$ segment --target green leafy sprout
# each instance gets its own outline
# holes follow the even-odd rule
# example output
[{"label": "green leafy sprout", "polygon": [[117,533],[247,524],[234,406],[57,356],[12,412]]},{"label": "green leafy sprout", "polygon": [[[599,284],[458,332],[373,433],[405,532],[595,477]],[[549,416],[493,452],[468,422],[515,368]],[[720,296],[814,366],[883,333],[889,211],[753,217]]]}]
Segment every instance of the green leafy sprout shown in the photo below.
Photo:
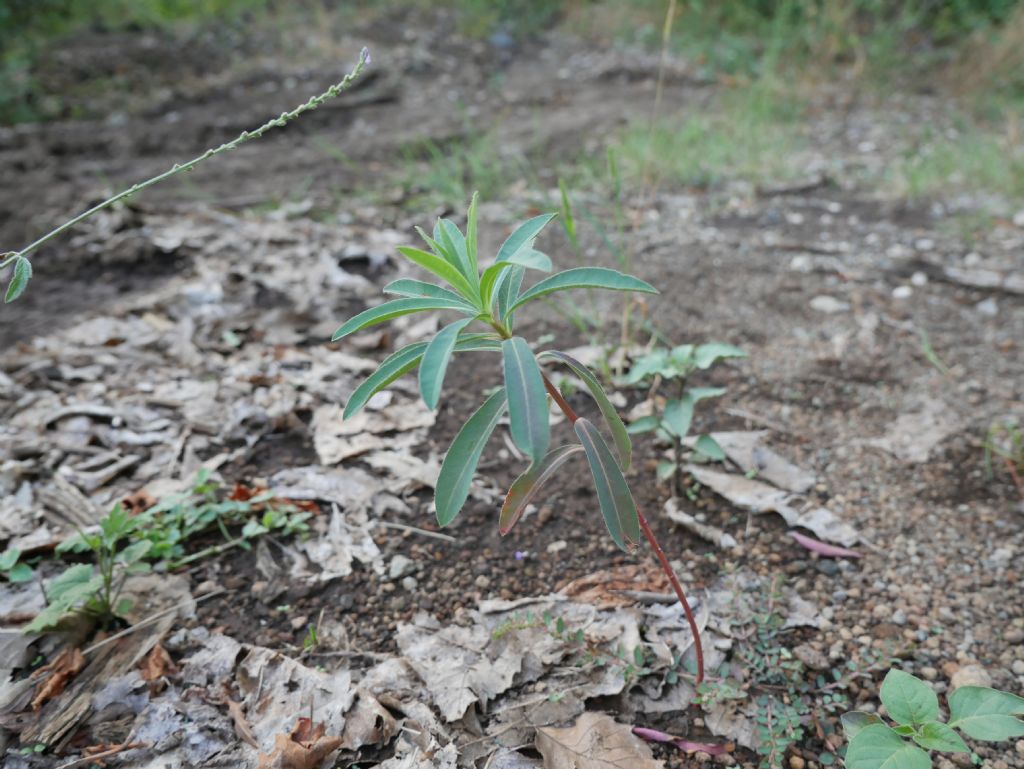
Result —
[{"label": "green leafy sprout", "polygon": [[[671,347],[656,347],[635,362],[625,380],[626,384],[650,383],[651,390],[649,398],[653,403],[656,391],[663,385],[674,391],[654,414],[638,418],[629,424],[628,431],[632,434],[654,431],[660,440],[671,445],[673,454],[672,461],[660,461],[656,471],[660,480],[672,480],[673,494],[679,490],[679,471],[685,452],[684,440],[690,432],[696,404],[703,400],[721,396],[727,391],[723,387],[687,387],[687,379],[694,372],[710,368],[722,359],[746,357],[742,350],[729,344],[710,343],[697,346],[688,344]],[[721,461],[725,459],[725,452],[714,439],[707,435],[699,435],[693,447],[695,458],[702,461]]]},{"label": "green leafy sprout", "polygon": [[939,702],[936,694],[927,684],[909,673],[894,668],[885,676],[879,697],[893,723],[892,727],[876,714],[856,711],[842,715],[843,728],[849,740],[845,758],[846,769],[928,769],[932,766],[930,751],[970,754],[970,749],[960,733],[976,740],[1001,741],[1024,736],[1024,698],[987,687],[961,686],[948,696],[949,721],[939,721]]},{"label": "green leafy sprout", "polygon": [[[45,586],[47,605],[23,631],[37,633],[56,628],[69,615],[82,613],[101,625],[107,625],[131,609],[131,603],[120,596],[128,576],[150,571],[154,564],[169,571],[235,547],[250,549],[252,540],[272,532],[285,535],[305,534],[308,530],[307,521],[311,514],[267,493],[253,495],[247,499],[222,498],[221,488],[204,469],[197,476],[191,489],[185,493],[171,496],[137,515],[132,515],[118,503],[98,524],[97,531],[82,531],[61,543],[56,549],[57,555],[76,554],[91,557],[96,563],[78,563],[69,566]],[[187,554],[185,546],[189,539],[209,531],[220,531],[225,541]],[[18,551],[8,549],[0,560],[0,571],[8,563],[16,563],[6,573],[13,582],[17,577],[32,578],[31,568],[26,575],[17,572],[22,565],[11,554]]]},{"label": "green leafy sprout", "polygon": [[[515,333],[516,313],[527,305],[558,292],[579,289],[658,293],[653,286],[635,277],[608,268],[583,266],[554,273],[551,258],[534,247],[537,237],[555,214],[538,215],[519,225],[500,247],[492,263],[481,269],[477,246],[477,195],[469,206],[465,233],[451,219],[438,219],[431,235],[417,228],[427,248],[399,247],[401,255],[442,281],[441,285],[408,278],[397,279],[382,289],[396,298],[365,310],[343,324],[333,335],[332,342],[385,321],[417,313],[444,311],[457,315],[428,342],[415,342],[393,353],[355,389],[345,405],[344,418],[354,417],[373,395],[418,366],[419,390],[427,407],[437,408],[450,359],[456,354],[475,352],[500,354],[504,385],[490,395],[459,430],[443,461],[435,489],[435,511],[439,526],[449,526],[464,506],[485,444],[506,412],[514,445],[530,460],[529,468],[511,485],[499,516],[499,532],[507,535],[541,487],[573,455],[582,452],[587,458],[605,525],[617,546],[628,552],[635,548],[643,532],[682,604],[695,640],[698,684],[703,678],[703,655],[695,619],[678,580],[632,496],[624,475],[630,466],[632,449],[627,430],[596,376],[587,367],[564,352],[547,350],[537,353],[525,339]],[[547,363],[562,365],[583,382],[613,439],[614,451],[594,423],[577,415],[540,367]],[[573,427],[577,442],[550,448],[549,395]],[[550,274],[524,290],[523,284],[528,270]]]}]

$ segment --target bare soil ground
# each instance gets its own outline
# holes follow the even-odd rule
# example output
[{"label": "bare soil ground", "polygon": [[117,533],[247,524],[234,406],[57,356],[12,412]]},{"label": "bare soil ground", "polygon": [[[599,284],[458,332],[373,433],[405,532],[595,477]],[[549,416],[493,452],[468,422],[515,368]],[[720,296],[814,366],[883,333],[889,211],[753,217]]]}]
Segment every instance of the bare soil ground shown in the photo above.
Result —
[{"label": "bare soil ground", "polygon": [[[139,462],[87,493],[99,507],[157,481],[187,482],[200,462],[216,458],[226,481],[258,482],[298,467],[328,466],[317,444],[317,413],[344,400],[360,376],[339,353],[373,361],[391,351],[391,336],[327,347],[329,332],[399,272],[387,252],[440,212],[407,208],[408,188],[371,196],[361,193],[398,165],[404,149],[426,137],[443,145],[465,135],[467,122],[493,124],[501,141],[528,151],[546,185],[545,159],[599,150],[606,135],[649,112],[657,70],[655,58],[559,38],[506,50],[407,25],[401,37],[379,21],[338,43],[339,60],[282,67],[256,58],[244,67],[217,54],[216,38],[130,47],[124,38],[83,39],[61,55],[77,62],[68,91],[110,69],[111,56],[138,63],[147,76],[122,75],[138,89],[101,117],[0,130],[0,242],[14,248],[84,204],[250,128],[338,78],[361,44],[371,45],[375,68],[358,89],[300,122],[225,157],[38,252],[34,283],[20,303],[0,308],[0,449],[5,497],[27,482],[37,489],[99,447]],[[765,191],[738,182],[707,190],[640,191],[626,201],[633,271],[663,291],[645,309],[660,330],[676,341],[729,341],[750,354],[701,383],[727,386],[727,396],[697,416],[702,432],[769,428],[771,447],[818,478],[808,501],[825,506],[860,533],[863,559],[839,562],[813,556],[788,537],[781,517],[748,513],[703,488],[682,504],[735,536],[738,546],[721,551],[660,515],[669,490],[652,479],[661,448],[641,439],[631,479],[636,496],[695,595],[733,570],[778,577],[816,608],[817,628],[794,631],[786,644],[804,643],[832,663],[891,656],[944,691],[956,671],[979,664],[994,686],[1020,693],[1024,666],[1024,507],[1008,476],[985,465],[981,442],[994,420],[1024,413],[1024,256],[1024,231],[1005,221],[969,244],[951,227],[943,204],[893,201],[845,171],[864,164],[857,145],[873,137],[878,165],[899,151],[885,140],[886,126],[941,112],[940,102],[908,97],[901,113],[867,99],[841,108],[824,88],[807,120],[814,143],[806,161],[808,176],[825,169],[831,181],[809,189]],[[457,623],[482,600],[544,595],[579,577],[652,558],[619,554],[605,534],[581,463],[506,539],[496,533],[496,493],[520,472],[520,464],[496,438],[481,467],[487,481],[442,541],[412,530],[372,529],[384,564],[410,559],[398,578],[356,561],[349,575],[327,582],[268,578],[251,553],[235,551],[197,563],[187,574],[197,595],[205,584],[233,592],[200,605],[195,621],[241,642],[297,652],[310,622],[325,615],[344,628],[350,653],[396,654],[396,630],[423,611]],[[440,455],[499,370],[468,358],[454,365],[436,424],[407,450],[425,463]],[[56,408],[102,402],[132,428],[142,404],[174,423],[164,434],[171,445],[68,440],[69,431],[90,435],[94,424],[49,423]],[[481,209],[484,244],[492,249],[536,198],[516,190]],[[383,519],[434,532],[428,486],[407,483]],[[665,109],[701,108],[711,87],[680,64],[669,79]],[[555,332],[563,349],[589,342],[544,309],[523,324],[528,337]],[[989,767],[1020,766],[1020,743],[978,749]],[[647,719],[669,732],[712,733],[670,713]],[[574,259],[560,234],[552,231],[542,246],[564,267]],[[814,730],[792,753],[814,764],[824,745]],[[206,409],[208,393],[185,385],[218,383],[212,413],[189,414],[189,400]],[[613,264],[595,233],[584,233],[584,246],[597,262]],[[169,58],[191,62],[189,72],[172,77],[159,66]],[[874,703],[877,689],[862,683],[851,689],[852,699]],[[923,333],[949,370],[944,374],[924,355]],[[387,476],[355,455],[338,465]],[[671,766],[697,765],[695,760],[661,750]],[[598,191],[584,202],[598,213],[610,210]],[[222,342],[227,329],[242,337],[240,351]],[[133,339],[156,329],[168,335],[164,342]],[[341,148],[351,163],[336,162],[322,148]],[[614,317],[620,305],[609,300],[594,309]],[[735,760],[752,763],[754,754],[740,747]],[[316,372],[300,385],[289,371]],[[629,407],[645,393],[625,390]],[[297,189],[304,205],[288,212]],[[986,274],[1002,284],[977,287]],[[234,413],[254,403],[261,413]]]}]

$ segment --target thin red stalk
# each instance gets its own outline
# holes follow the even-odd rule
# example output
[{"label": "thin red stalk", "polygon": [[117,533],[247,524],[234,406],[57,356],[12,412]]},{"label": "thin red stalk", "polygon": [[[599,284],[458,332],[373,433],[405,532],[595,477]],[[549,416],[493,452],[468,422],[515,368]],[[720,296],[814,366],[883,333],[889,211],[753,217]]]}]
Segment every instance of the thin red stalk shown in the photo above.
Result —
[{"label": "thin red stalk", "polygon": [[[652,548],[659,562],[660,567],[667,577],[682,606],[693,637],[697,666],[695,683],[699,685],[704,679],[704,661],[702,645],[699,631],[696,620],[679,580],[642,512],[638,508],[637,513],[640,526],[648,542]],[[546,375],[542,373],[542,377],[547,391],[571,423],[576,423],[578,416],[565,400],[559,391],[551,382]]]}]

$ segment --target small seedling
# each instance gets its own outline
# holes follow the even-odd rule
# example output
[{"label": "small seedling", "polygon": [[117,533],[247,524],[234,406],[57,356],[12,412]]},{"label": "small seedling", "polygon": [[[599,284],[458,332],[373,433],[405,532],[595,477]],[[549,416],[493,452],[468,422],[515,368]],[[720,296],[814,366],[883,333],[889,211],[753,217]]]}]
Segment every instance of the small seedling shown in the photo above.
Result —
[{"label": "small seedling", "polygon": [[[131,603],[119,597],[128,576],[150,571],[150,564],[143,560],[150,551],[151,542],[137,537],[138,529],[137,519],[131,518],[119,504],[99,523],[99,530],[93,533],[81,532],[57,546],[57,553],[90,553],[96,558],[96,564],[77,564],[69,567],[46,586],[45,591],[48,604],[23,631],[27,633],[38,633],[55,627],[67,615],[80,610],[102,625],[108,625],[115,617],[131,609]],[[127,545],[124,540],[134,540]]]},{"label": "small seedling", "polygon": [[878,715],[857,711],[842,715],[842,724],[849,742],[844,760],[847,769],[885,769],[899,767],[909,769],[929,769],[932,765],[930,751],[971,754],[971,750],[958,732],[977,740],[998,742],[1024,736],[1024,698],[986,687],[961,686],[948,696],[949,721],[939,721],[939,702],[936,694],[925,682],[899,669],[892,669],[886,676],[881,687],[880,698],[893,725],[889,725]]},{"label": "small seedling", "polygon": [[[398,248],[404,257],[444,281],[443,286],[403,277],[385,286],[384,292],[401,297],[360,312],[335,331],[334,342],[368,327],[409,314],[448,310],[461,317],[443,327],[429,342],[415,342],[393,353],[350,395],[343,416],[353,417],[373,395],[418,366],[420,391],[426,406],[436,409],[452,355],[473,352],[500,354],[504,385],[492,393],[459,431],[443,461],[435,489],[435,510],[439,525],[448,526],[464,506],[483,448],[507,411],[513,442],[530,461],[530,467],[511,485],[499,517],[499,532],[507,535],[544,483],[571,457],[582,452],[588,461],[605,523],[613,540],[623,551],[632,552],[643,533],[655,553],[685,611],[695,642],[698,683],[703,677],[703,659],[696,622],[678,579],[632,496],[624,475],[630,464],[632,449],[627,430],[594,373],[566,353],[551,349],[538,353],[513,329],[517,311],[537,300],[572,288],[657,293],[648,283],[617,271],[598,267],[578,267],[551,275],[523,290],[527,270],[552,272],[551,258],[534,248],[536,238],[555,214],[537,215],[515,229],[500,248],[492,265],[480,270],[477,248],[477,199],[474,194],[468,213],[465,233],[452,220],[438,220],[431,235],[419,232],[430,251],[412,247]],[[578,416],[540,367],[542,362],[565,366],[583,382],[613,436],[614,452],[591,420]],[[573,427],[577,442],[550,449],[549,396]],[[474,323],[483,327],[483,332],[470,328]]]},{"label": "small seedling", "polygon": [[[650,383],[649,399],[655,406],[655,413],[635,420],[627,427],[630,433],[635,434],[654,431],[659,438],[672,446],[672,460],[659,462],[656,472],[660,480],[672,480],[673,493],[681,491],[679,480],[681,467],[688,450],[684,442],[690,431],[696,404],[703,400],[721,396],[727,391],[723,387],[687,387],[688,376],[696,371],[709,369],[718,361],[729,358],[745,357],[745,352],[729,344],[711,343],[697,346],[688,344],[672,347],[656,347],[633,364],[625,380],[626,384]],[[726,453],[709,435],[700,435],[693,444],[692,455],[697,461],[723,461]],[[657,391],[664,384],[673,391],[659,408],[656,397]]]}]

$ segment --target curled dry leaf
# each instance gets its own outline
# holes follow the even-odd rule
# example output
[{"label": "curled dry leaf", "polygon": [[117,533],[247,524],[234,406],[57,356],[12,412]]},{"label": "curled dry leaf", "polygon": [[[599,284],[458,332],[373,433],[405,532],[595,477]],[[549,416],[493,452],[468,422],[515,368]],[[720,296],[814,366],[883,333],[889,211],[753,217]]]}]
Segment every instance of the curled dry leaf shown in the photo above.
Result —
[{"label": "curled dry leaf", "polygon": [[861,553],[849,549],[831,545],[812,538],[795,531],[789,531],[788,534],[804,547],[825,557],[837,557],[858,558],[862,557]]},{"label": "curled dry leaf", "polygon": [[672,588],[661,569],[649,564],[629,564],[611,569],[598,571],[570,581],[558,587],[558,593],[579,602],[588,603],[600,609],[628,606],[636,603],[635,596],[637,592],[658,593],[668,593]]},{"label": "curled dry leaf", "polygon": [[722,755],[732,751],[735,746],[731,743],[705,743],[689,741],[657,730],[644,727],[633,727],[632,733],[648,741],[673,744],[679,749],[689,753],[702,752],[711,755]]},{"label": "curled dry leaf", "polygon": [[633,734],[629,726],[617,722],[609,716],[594,712],[585,712],[574,725],[567,728],[544,727],[537,730],[536,747],[543,757],[545,769],[663,769],[664,763],[655,759],[649,746]]},{"label": "curled dry leaf", "polygon": [[313,724],[309,718],[300,717],[289,735],[279,734],[275,737],[275,745],[271,754],[259,754],[257,769],[317,769],[323,762],[325,758],[342,744],[342,738],[334,736],[326,736],[324,724]]},{"label": "curled dry leaf", "polygon": [[158,642],[143,660],[140,666],[140,673],[143,679],[148,682],[153,682],[176,673],[177,669],[168,653]]},{"label": "curled dry leaf", "polygon": [[84,656],[79,648],[65,648],[53,661],[35,671],[31,677],[41,679],[31,703],[32,709],[37,711],[48,701],[60,695],[76,674],[82,670],[85,664]]}]

